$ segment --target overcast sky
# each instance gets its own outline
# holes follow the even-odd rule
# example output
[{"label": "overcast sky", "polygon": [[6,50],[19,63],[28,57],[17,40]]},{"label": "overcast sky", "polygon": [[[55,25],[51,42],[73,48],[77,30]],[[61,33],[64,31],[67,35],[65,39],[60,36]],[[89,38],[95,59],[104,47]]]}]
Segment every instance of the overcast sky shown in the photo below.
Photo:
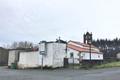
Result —
[{"label": "overcast sky", "polygon": [[120,0],[0,0],[0,44],[9,43],[16,41],[31,41],[37,43],[41,40],[54,40],[60,36],[61,36],[62,39],[67,40],[72,40],[83,41],[83,34],[87,31],[91,32],[93,33],[93,37],[94,39],[101,38],[105,38],[112,39],[116,37],[120,37]]}]

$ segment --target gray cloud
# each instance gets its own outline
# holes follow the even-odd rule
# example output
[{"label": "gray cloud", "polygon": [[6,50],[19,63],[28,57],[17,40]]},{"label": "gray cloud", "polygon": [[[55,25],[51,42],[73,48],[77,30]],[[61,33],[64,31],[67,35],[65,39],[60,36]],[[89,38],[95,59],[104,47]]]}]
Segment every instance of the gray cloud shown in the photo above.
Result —
[{"label": "gray cloud", "polygon": [[[82,34],[87,31],[93,32],[94,36],[95,39],[100,38],[105,38],[107,37],[111,39],[112,38],[119,36],[120,17],[119,13],[120,13],[119,9],[119,5],[120,1],[118,0],[70,0],[0,0],[0,42],[3,43],[10,43],[14,41],[19,41],[26,40],[36,42],[38,42],[43,39],[46,40],[53,40],[60,36],[64,39],[67,40],[71,40],[69,39],[76,40],[81,40],[82,42]],[[107,35],[112,34],[109,36]]]}]

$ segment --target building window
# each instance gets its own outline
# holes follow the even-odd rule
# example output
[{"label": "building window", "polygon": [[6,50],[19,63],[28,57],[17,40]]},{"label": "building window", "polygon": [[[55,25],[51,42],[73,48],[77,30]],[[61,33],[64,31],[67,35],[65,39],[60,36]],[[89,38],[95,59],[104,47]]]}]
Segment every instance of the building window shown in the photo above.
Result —
[{"label": "building window", "polygon": [[85,53],[84,53],[80,56],[85,56]]},{"label": "building window", "polygon": [[100,55],[98,55],[98,58],[100,58]]},{"label": "building window", "polygon": [[80,56],[81,53],[76,54],[79,56]]},{"label": "building window", "polygon": [[74,54],[73,56],[73,52],[70,53],[70,58],[73,58]]}]

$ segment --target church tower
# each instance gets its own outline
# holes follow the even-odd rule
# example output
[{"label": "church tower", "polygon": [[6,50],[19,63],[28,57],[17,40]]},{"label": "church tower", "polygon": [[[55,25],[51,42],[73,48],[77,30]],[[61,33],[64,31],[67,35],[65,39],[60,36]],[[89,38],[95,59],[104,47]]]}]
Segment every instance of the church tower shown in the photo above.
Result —
[{"label": "church tower", "polygon": [[87,33],[83,35],[83,39],[85,40],[83,40],[85,44],[91,44],[92,42],[92,33],[87,32]]}]

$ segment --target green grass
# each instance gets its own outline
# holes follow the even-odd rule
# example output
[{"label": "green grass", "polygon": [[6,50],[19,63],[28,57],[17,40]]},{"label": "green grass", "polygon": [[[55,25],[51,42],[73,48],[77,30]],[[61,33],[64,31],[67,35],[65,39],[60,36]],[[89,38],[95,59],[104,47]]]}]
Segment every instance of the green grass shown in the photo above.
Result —
[{"label": "green grass", "polygon": [[116,62],[112,62],[108,63],[104,64],[106,63],[103,64],[94,66],[93,68],[98,68],[96,69],[103,68],[109,68],[116,67],[120,67],[120,61]]},{"label": "green grass", "polygon": [[69,68],[80,69],[96,69],[109,68],[116,67],[120,67],[120,61],[113,61],[115,62],[104,63],[100,65],[93,65],[91,68],[89,65],[85,65],[73,64],[75,65],[71,64],[69,66]]}]

